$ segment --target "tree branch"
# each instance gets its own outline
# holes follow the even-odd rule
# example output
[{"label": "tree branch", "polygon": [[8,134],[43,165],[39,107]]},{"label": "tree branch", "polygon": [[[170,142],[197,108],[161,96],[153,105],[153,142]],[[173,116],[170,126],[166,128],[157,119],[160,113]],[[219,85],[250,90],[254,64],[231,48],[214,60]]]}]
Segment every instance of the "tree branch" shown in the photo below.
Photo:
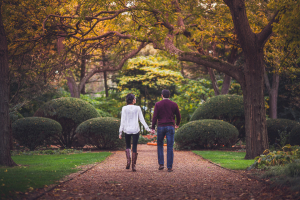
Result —
[{"label": "tree branch", "polygon": [[258,39],[258,43],[260,46],[264,46],[264,45],[270,36],[271,36],[272,32],[272,25],[273,23],[277,23],[279,21],[277,17],[277,16],[279,12],[280,11],[276,11],[272,18],[269,22],[260,33],[257,34]]}]

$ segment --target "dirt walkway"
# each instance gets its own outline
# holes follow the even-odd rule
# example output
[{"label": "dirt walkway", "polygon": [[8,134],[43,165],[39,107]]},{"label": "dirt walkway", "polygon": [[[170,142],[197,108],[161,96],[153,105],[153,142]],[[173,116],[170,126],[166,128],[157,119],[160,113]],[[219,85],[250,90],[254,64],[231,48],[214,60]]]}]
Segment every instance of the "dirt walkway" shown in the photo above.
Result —
[{"label": "dirt walkway", "polygon": [[[237,173],[221,168],[206,161],[191,152],[185,151],[175,151],[174,159],[173,172],[167,172],[166,168],[160,172],[158,169],[156,146],[140,145],[138,147],[137,172],[133,172],[125,169],[126,160],[124,151],[118,151],[101,163],[92,169],[68,182],[61,185],[52,191],[47,193],[38,199],[135,199],[224,199],[287,199],[286,194],[284,197],[280,195],[280,191],[275,192],[268,189],[267,185],[254,179],[250,179],[242,173]],[[166,160],[166,146],[165,148],[165,162]]]}]

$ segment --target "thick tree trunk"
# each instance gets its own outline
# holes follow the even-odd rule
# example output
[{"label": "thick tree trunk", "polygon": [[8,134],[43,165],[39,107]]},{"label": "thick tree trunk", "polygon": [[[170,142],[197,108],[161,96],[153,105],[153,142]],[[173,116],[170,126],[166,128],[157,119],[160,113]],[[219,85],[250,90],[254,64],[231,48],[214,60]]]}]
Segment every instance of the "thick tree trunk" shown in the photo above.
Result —
[{"label": "thick tree trunk", "polygon": [[12,160],[10,152],[10,139],[9,124],[10,126],[9,117],[9,77],[8,54],[8,49],[5,31],[2,20],[1,5],[2,4],[0,1],[0,165],[9,166],[16,166],[16,163]]},{"label": "thick tree trunk", "polygon": [[246,145],[246,154],[245,159],[252,159],[261,154],[264,150],[268,148],[268,140],[266,126],[266,120],[265,116],[266,114],[265,110],[264,97],[264,72],[263,57],[261,50],[254,51],[248,50],[249,53],[246,58],[246,62],[244,74],[245,80],[242,85],[243,89],[243,93],[245,114]]},{"label": "thick tree trunk", "polygon": [[270,105],[269,112],[269,117],[273,119],[277,119],[277,103],[278,97],[279,79],[279,75],[275,73],[273,75],[272,82],[272,86],[271,88],[270,83],[266,71],[265,74],[264,73],[266,87],[269,94],[269,107]]}]

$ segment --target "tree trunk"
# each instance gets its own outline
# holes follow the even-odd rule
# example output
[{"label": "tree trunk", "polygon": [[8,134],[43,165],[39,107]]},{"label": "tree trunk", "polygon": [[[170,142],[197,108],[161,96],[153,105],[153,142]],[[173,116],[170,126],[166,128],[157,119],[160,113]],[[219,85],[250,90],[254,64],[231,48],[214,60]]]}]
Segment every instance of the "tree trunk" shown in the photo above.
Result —
[{"label": "tree trunk", "polygon": [[9,76],[8,53],[8,49],[5,31],[3,24],[1,10],[2,2],[0,2],[0,98],[0,135],[0,165],[9,166],[16,166],[16,163],[12,160],[10,152],[10,139],[9,124],[10,126],[9,117]]},{"label": "tree trunk", "polygon": [[[85,57],[86,53],[86,50],[84,49],[82,50],[81,65],[81,70],[80,68],[81,72],[80,77],[80,81],[85,77],[86,65],[86,55]],[[85,89],[85,83],[82,87],[81,92],[81,94],[86,94]]]},{"label": "tree trunk", "polygon": [[107,71],[104,71],[104,84],[106,97],[108,97],[109,96],[108,91],[107,78]]},{"label": "tree trunk", "polygon": [[272,84],[272,88],[269,93],[269,101],[270,105],[269,112],[269,117],[273,119],[277,119],[277,104],[278,96],[279,80],[279,75],[274,73],[273,76]]},{"label": "tree trunk", "polygon": [[207,69],[211,79],[213,88],[216,96],[218,96],[220,94],[216,79],[214,74],[213,69],[212,69],[208,67],[207,68]]},{"label": "tree trunk", "polygon": [[[221,92],[222,95],[227,94],[228,94],[231,83],[232,76],[231,78],[229,75],[225,74],[225,75],[222,87]],[[232,47],[230,55],[228,59],[228,63],[233,64],[234,64],[237,59],[237,48],[233,47]]]},{"label": "tree trunk", "polygon": [[222,86],[221,93],[223,95],[228,94],[231,83],[231,79],[232,79],[229,75],[225,74],[225,75]]},{"label": "tree trunk", "polygon": [[242,85],[243,89],[243,93],[245,114],[246,145],[246,154],[245,159],[252,159],[261,154],[266,149],[268,149],[268,140],[266,126],[265,110],[264,97],[264,70],[262,50],[261,49],[254,51],[248,50],[248,54],[245,55],[246,59],[245,71],[244,75],[245,79]]}]

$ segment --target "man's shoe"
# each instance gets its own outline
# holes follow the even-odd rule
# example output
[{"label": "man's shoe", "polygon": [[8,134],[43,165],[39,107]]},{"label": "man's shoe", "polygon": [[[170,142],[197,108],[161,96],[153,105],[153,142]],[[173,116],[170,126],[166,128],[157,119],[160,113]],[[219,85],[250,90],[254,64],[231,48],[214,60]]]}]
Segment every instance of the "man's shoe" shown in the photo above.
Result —
[{"label": "man's shoe", "polygon": [[172,172],[174,170],[172,168],[168,168],[168,172]]},{"label": "man's shoe", "polygon": [[164,165],[159,165],[159,168],[157,169],[162,170],[164,169]]}]

